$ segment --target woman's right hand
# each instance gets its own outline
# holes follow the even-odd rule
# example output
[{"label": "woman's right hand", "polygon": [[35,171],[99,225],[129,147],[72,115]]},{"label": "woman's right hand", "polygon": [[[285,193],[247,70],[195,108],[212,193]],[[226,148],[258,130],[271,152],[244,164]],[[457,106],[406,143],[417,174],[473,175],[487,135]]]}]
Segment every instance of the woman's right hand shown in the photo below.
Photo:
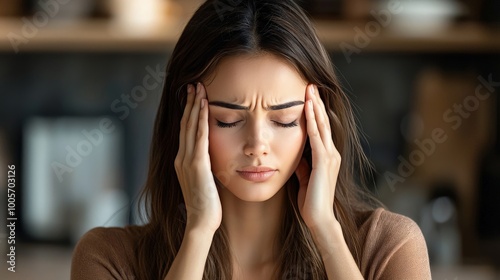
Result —
[{"label": "woman's right hand", "polygon": [[187,216],[187,220],[186,229],[207,231],[213,233],[219,228],[222,218],[222,211],[220,199],[211,169],[210,159],[208,149],[209,145],[208,140],[209,127],[208,126],[208,107],[205,88],[201,83],[197,83],[196,90],[193,85],[189,84],[187,88],[188,94],[186,106],[180,124],[179,149],[174,164],[183,195],[186,206]]}]

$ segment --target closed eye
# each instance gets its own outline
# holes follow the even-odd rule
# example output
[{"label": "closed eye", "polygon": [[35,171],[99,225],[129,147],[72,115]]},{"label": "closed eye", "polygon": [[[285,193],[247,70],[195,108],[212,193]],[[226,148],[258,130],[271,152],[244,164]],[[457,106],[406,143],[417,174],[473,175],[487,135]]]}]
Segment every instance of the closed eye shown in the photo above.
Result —
[{"label": "closed eye", "polygon": [[240,121],[239,121],[231,123],[225,123],[217,120],[217,126],[221,127],[222,128],[228,128],[235,127],[237,123],[242,122]]},{"label": "closed eye", "polygon": [[[289,123],[286,123],[274,122],[277,126],[285,128],[289,128],[293,127],[298,126],[297,120],[294,121]],[[231,123],[225,123],[217,120],[217,126],[223,128],[228,128],[235,127],[240,121],[235,122]]]},{"label": "closed eye", "polygon": [[275,124],[281,127],[288,128],[294,127],[298,125],[296,120],[290,123],[285,123],[285,124],[283,123],[275,122]]}]

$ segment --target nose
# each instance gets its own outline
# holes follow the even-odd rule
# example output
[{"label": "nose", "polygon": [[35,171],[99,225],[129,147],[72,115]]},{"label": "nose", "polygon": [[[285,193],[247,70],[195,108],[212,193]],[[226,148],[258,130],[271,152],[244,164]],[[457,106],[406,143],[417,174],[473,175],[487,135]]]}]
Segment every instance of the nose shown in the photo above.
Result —
[{"label": "nose", "polygon": [[250,130],[253,130],[248,134],[246,143],[244,147],[244,152],[246,156],[255,157],[257,158],[263,156],[267,155],[269,152],[269,148],[270,134],[266,129],[256,127]]}]

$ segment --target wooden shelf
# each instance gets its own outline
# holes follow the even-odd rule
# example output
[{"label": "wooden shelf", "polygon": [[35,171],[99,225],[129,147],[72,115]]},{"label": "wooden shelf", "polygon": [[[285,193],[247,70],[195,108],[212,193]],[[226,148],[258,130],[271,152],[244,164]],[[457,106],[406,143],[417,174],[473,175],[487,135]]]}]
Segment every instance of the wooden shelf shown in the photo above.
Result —
[{"label": "wooden shelf", "polygon": [[355,47],[360,47],[355,44],[356,28],[362,31],[369,39],[369,43],[365,48],[361,47],[362,50],[382,52],[425,52],[478,53],[485,52],[500,53],[500,27],[488,27],[475,23],[462,23],[453,25],[442,30],[416,35],[410,32],[403,32],[388,28],[381,29],[380,33],[370,37],[368,32],[364,31],[367,24],[363,23],[316,21],[315,23],[318,35],[327,49],[331,51],[342,51],[341,46],[343,42],[351,45]]},{"label": "wooden shelf", "polygon": [[[134,27],[116,23],[109,20],[89,20],[71,23],[59,22],[51,22],[35,31],[27,30],[26,25],[21,19],[14,18],[8,19],[0,19],[0,52],[15,52],[11,40],[17,35],[19,52],[161,52],[170,51],[174,46],[187,20],[174,20],[146,27]],[[467,23],[457,24],[439,32],[431,32],[419,36],[409,35],[386,28],[382,28],[381,32],[369,38],[369,43],[365,46],[359,46],[355,45],[356,29],[365,30],[366,23],[321,21],[317,20],[315,24],[320,39],[329,51],[342,51],[342,46],[350,45],[369,52],[429,52],[500,53],[500,27],[488,27],[473,23]],[[23,27],[25,33],[32,32],[27,35],[23,35]]]},{"label": "wooden shelf", "polygon": [[[46,52],[140,52],[164,52],[173,48],[180,35],[185,24],[179,21],[173,21],[146,27],[142,27],[123,25],[107,20],[89,20],[75,23],[55,22],[50,24],[37,30],[34,36],[28,35],[23,43],[18,44],[18,48],[20,52],[31,52],[35,51]],[[11,39],[17,33],[22,39],[23,31],[23,21],[9,19],[11,20],[0,20],[0,51],[5,52],[16,52],[8,36],[9,32]]]}]

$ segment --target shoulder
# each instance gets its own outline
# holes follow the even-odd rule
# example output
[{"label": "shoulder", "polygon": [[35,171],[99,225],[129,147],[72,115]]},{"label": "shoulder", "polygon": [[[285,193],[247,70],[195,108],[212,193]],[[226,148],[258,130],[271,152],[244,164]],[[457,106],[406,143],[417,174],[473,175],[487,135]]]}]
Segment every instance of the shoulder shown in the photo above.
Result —
[{"label": "shoulder", "polygon": [[79,241],[75,247],[72,260],[71,279],[100,279],[105,278],[124,279],[133,278],[133,266],[135,262],[135,247],[143,231],[143,227],[137,226],[128,226],[123,228],[113,227],[115,228],[107,228],[101,227],[95,228],[87,232]]},{"label": "shoulder", "polygon": [[405,216],[388,211],[382,208],[379,208],[372,211],[363,213],[360,216],[362,223],[359,231],[362,244],[362,270],[366,271],[365,275],[369,275],[368,279],[430,279],[430,272],[426,242],[419,227],[413,220]]},{"label": "shoulder", "polygon": [[366,237],[368,241],[373,241],[374,238],[378,240],[383,239],[389,239],[394,240],[394,238],[399,239],[406,239],[418,235],[422,235],[419,226],[411,219],[403,215],[391,212],[382,208],[378,208],[372,211],[362,213],[360,218],[362,221],[360,229],[360,233]]},{"label": "shoulder", "polygon": [[124,227],[112,227],[108,228],[104,227],[100,227],[94,228],[87,232],[78,242],[77,247],[85,245],[90,245],[102,243],[105,243],[109,245],[119,245],[127,247],[130,245],[129,241],[133,241],[139,238],[143,230],[143,226],[128,226]]}]

